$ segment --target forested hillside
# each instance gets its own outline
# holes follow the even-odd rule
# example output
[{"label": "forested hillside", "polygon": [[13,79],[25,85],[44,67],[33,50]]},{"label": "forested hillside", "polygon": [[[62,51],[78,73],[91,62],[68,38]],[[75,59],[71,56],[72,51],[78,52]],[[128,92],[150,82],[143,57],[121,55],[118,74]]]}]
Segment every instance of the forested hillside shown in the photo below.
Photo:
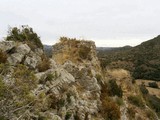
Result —
[{"label": "forested hillside", "polygon": [[109,51],[103,52],[99,51],[99,55],[98,53],[99,58],[101,61],[101,65],[104,69],[105,67],[110,68],[123,68],[129,70],[132,74],[132,76],[136,79],[145,79],[160,80],[160,36],[158,36],[154,38],[139,45],[135,47],[130,47],[126,49],[113,50],[108,52]]}]

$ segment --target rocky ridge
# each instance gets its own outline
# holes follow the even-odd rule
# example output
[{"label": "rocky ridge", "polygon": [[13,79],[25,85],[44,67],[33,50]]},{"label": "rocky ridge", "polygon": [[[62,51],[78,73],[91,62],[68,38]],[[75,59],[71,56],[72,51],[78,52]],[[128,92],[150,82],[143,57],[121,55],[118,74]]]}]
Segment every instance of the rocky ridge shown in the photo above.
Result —
[{"label": "rocky ridge", "polygon": [[[23,87],[18,90],[28,90],[27,95],[23,98],[16,98],[16,104],[10,99],[15,97],[11,96],[11,98],[7,98],[6,95],[2,96],[3,100],[1,102],[2,108],[3,110],[0,110],[0,116],[11,120],[22,119],[36,119],[38,120],[42,118],[49,120],[60,119],[58,120],[65,119],[92,119],[98,115],[99,107],[101,103],[100,98],[101,88],[97,81],[96,76],[95,66],[88,62],[79,65],[72,62],[68,60],[63,64],[58,64],[54,61],[54,57],[48,61],[50,61],[50,68],[42,72],[39,71],[37,66],[41,63],[43,58],[41,56],[44,54],[42,49],[38,48],[33,51],[27,44],[19,42],[9,41],[0,42],[1,49],[3,54],[6,54],[7,58],[5,63],[0,63],[4,65],[8,65],[10,70],[12,66],[12,71],[8,71],[4,74],[1,73],[2,80],[6,85],[4,86],[11,87]],[[26,72],[33,73],[34,78],[29,79],[31,83],[26,83],[26,86],[24,86],[23,79],[19,79],[22,81],[15,80],[22,77],[23,78],[25,73],[21,73],[25,68]],[[4,110],[12,103],[14,107],[11,107],[7,114]],[[28,89],[27,88],[32,86],[32,82],[36,77],[36,82],[34,88]],[[14,94],[16,96],[22,93],[18,91],[14,92],[12,90],[10,94]],[[2,105],[5,100],[10,101],[6,105]],[[17,72],[19,75],[22,74],[22,76],[17,75],[13,77],[13,74]],[[98,59],[96,57],[94,63],[98,63]],[[29,94],[31,98],[26,98]],[[20,99],[23,101],[20,105]],[[94,55],[90,57],[95,57]],[[18,84],[13,84],[17,82]],[[30,103],[32,104],[30,107]]]},{"label": "rocky ridge", "polygon": [[[132,79],[128,71],[122,70],[102,72],[99,61],[96,54],[96,47],[93,41],[83,41],[72,39],[62,38],[60,40],[60,42],[54,45],[53,48],[52,58],[48,58],[47,62],[49,65],[48,69],[39,69],[39,65],[44,64],[44,52],[42,48],[31,49],[28,44],[22,42],[8,41],[4,41],[0,42],[1,55],[0,56],[3,61],[1,59],[0,70],[0,119],[7,120],[77,120],[106,120],[111,119],[115,120],[122,119],[120,120],[127,119],[125,120],[134,119],[148,119],[148,117],[144,110],[147,110],[147,107],[142,109],[141,108],[131,104],[127,98],[131,95],[142,95],[138,87],[132,83]],[[121,93],[120,96],[124,103],[118,106],[118,102],[117,102],[119,94],[111,93],[116,89],[108,89],[113,87],[108,85],[109,81],[115,79],[118,86],[117,90],[123,90],[123,96]],[[135,113],[130,113],[128,108],[133,108],[129,110],[136,109]],[[142,112],[144,116],[140,116]],[[153,116],[152,117],[156,119],[158,118]]]}]

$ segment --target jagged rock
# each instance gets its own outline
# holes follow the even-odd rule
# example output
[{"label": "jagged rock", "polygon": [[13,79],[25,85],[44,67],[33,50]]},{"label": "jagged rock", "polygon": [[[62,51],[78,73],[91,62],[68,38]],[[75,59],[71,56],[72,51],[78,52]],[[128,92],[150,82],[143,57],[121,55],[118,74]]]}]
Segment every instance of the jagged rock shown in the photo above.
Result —
[{"label": "jagged rock", "polygon": [[25,58],[24,64],[30,67],[30,68],[34,68],[34,70],[40,61],[41,63],[41,56],[38,55],[38,53],[32,51],[26,56],[26,60]]},{"label": "jagged rock", "polygon": [[3,41],[1,42],[0,43],[0,48],[2,51],[6,51],[10,50],[16,46],[16,43],[13,41]]},{"label": "jagged rock", "polygon": [[81,76],[80,71],[77,65],[76,65],[70,61],[68,61],[64,63],[63,68],[73,75],[76,79],[80,78]]},{"label": "jagged rock", "polygon": [[24,62],[24,64],[30,67],[31,68],[36,68],[38,61],[35,56],[29,57],[31,56],[27,56],[27,57]]},{"label": "jagged rock", "polygon": [[37,54],[39,56],[43,55],[44,53],[44,51],[42,49],[38,48],[36,50],[35,48],[35,52],[34,50],[35,54]]},{"label": "jagged rock", "polygon": [[31,49],[29,48],[27,44],[22,44],[20,45],[16,48],[15,53],[11,54],[8,58],[8,60],[7,58],[8,62],[12,65],[15,65],[22,62],[22,61],[25,56],[25,55],[29,53]]},{"label": "jagged rock", "polygon": [[59,111],[59,113],[62,119],[64,120],[67,112],[66,107],[62,107]]},{"label": "jagged rock", "polygon": [[25,55],[29,53],[31,49],[30,48],[27,44],[23,44],[19,45],[16,49],[16,52],[20,54]]},{"label": "jagged rock", "polygon": [[9,59],[7,59],[10,64],[12,65],[16,65],[16,64],[21,62],[24,57],[24,55],[23,54],[15,53],[13,54],[12,55],[7,58]]},{"label": "jagged rock", "polygon": [[51,68],[57,68],[58,66],[56,62],[52,59],[50,59],[50,64]]},{"label": "jagged rock", "polygon": [[[91,56],[92,60],[85,60],[85,62],[84,63],[78,62],[77,64],[74,60],[62,58],[64,62],[62,66],[63,68],[71,74],[72,74],[76,81],[76,84],[79,86],[74,86],[74,89],[72,89],[72,96],[70,98],[71,103],[69,105],[68,109],[73,109],[77,111],[77,115],[79,118],[81,120],[87,119],[92,120],[93,116],[92,115],[98,114],[98,111],[99,107],[101,104],[100,100],[101,88],[97,81],[96,77],[95,79],[96,74],[100,73],[100,65],[98,60],[96,56],[96,51],[95,53],[94,47],[95,45],[93,44],[82,42],[83,45],[87,44],[88,45],[86,46],[91,48],[91,50],[89,54]],[[70,46],[65,44],[62,48],[60,43],[59,45],[54,46],[53,51],[54,51],[53,55],[56,60],[58,60],[60,56],[62,56],[66,53],[68,53],[67,50],[69,50]],[[73,58],[74,56],[72,57],[72,54],[69,54],[70,57],[69,58]],[[79,42],[77,46],[81,46],[81,42],[80,44]],[[78,89],[82,87],[83,89],[82,91]],[[73,95],[74,92],[75,95]],[[55,58],[58,57],[57,59]]]},{"label": "jagged rock", "polygon": [[52,90],[52,93],[57,94],[55,95],[60,94],[61,89],[65,88],[65,86],[66,86],[72,82],[75,82],[75,78],[69,73],[65,70],[61,68],[56,68],[58,69],[51,69],[45,72],[37,73],[36,75],[38,79],[44,79],[45,81],[45,77],[46,78],[48,74],[53,74],[53,80],[50,82],[46,82],[46,84],[50,89],[51,92]]}]

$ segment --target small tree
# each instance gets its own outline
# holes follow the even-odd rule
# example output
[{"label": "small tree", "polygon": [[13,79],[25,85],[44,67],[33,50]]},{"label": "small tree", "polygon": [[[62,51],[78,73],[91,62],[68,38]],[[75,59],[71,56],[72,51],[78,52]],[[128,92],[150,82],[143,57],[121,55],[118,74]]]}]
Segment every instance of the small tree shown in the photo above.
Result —
[{"label": "small tree", "polygon": [[155,88],[159,88],[157,83],[155,82],[149,82],[148,86],[149,84],[149,87]]},{"label": "small tree", "polygon": [[44,54],[41,56],[42,60],[38,65],[37,67],[39,71],[39,72],[43,72],[49,69],[50,69],[50,61],[48,57]]},{"label": "small tree", "polygon": [[118,86],[115,80],[110,80],[109,83],[109,94],[112,96],[118,95],[116,96],[121,97],[123,96],[123,92],[120,86]]},{"label": "small tree", "polygon": [[140,89],[143,95],[146,95],[150,92],[148,90],[143,83],[140,85]]}]

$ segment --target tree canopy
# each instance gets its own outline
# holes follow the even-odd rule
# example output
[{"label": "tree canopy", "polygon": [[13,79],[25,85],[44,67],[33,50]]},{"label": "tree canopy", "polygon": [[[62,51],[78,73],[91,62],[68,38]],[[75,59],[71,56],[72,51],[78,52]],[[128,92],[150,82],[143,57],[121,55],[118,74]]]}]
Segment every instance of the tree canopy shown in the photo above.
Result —
[{"label": "tree canopy", "polygon": [[25,42],[33,49],[38,47],[39,48],[43,48],[43,46],[41,42],[40,38],[37,34],[37,33],[34,32],[32,28],[27,25],[26,26],[22,26],[19,28],[15,27],[11,28],[8,30],[8,34],[6,38],[7,41],[12,41]]}]

